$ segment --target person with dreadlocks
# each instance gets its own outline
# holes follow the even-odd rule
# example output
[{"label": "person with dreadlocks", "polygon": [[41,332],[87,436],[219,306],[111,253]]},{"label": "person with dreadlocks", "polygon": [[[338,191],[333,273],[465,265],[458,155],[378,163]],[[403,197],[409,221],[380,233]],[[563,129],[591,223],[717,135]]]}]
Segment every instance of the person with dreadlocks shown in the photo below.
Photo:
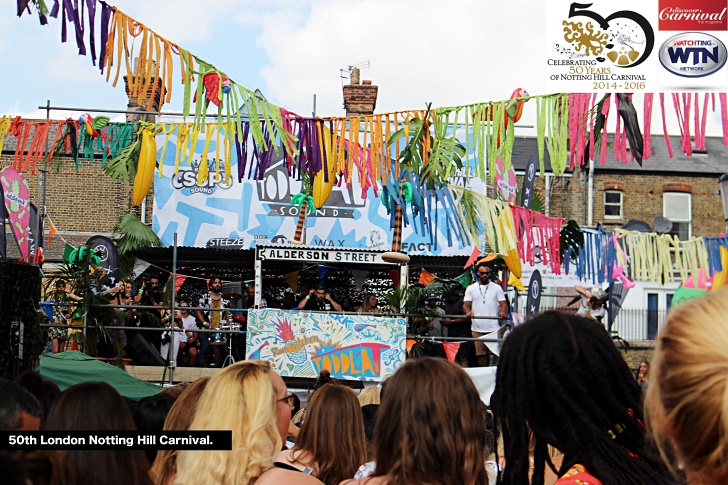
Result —
[{"label": "person with dreadlocks", "polygon": [[[491,404],[504,441],[505,466],[497,483],[504,485],[543,485],[546,463],[560,477],[556,484],[614,485],[633,484],[668,484],[675,482],[657,453],[648,446],[643,421],[642,393],[630,370],[602,325],[593,320],[556,311],[547,311],[516,327],[504,341],[496,377],[496,385]],[[547,445],[551,445],[565,453],[561,467],[557,471],[548,457]],[[534,434],[535,442],[532,464],[529,456],[529,430]],[[531,463],[534,467],[530,483],[528,477]]]}]

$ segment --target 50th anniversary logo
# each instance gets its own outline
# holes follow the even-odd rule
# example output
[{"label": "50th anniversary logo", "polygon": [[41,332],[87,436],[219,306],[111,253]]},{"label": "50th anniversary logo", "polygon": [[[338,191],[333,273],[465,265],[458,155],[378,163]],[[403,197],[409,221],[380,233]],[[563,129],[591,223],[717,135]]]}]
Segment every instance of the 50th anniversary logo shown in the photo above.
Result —
[{"label": "50th anniversary logo", "polygon": [[587,3],[579,3],[561,0],[551,0],[547,3],[546,28],[546,72],[548,89],[555,92],[646,92],[700,90],[724,90],[728,85],[726,39],[728,28],[728,0],[603,0]]}]

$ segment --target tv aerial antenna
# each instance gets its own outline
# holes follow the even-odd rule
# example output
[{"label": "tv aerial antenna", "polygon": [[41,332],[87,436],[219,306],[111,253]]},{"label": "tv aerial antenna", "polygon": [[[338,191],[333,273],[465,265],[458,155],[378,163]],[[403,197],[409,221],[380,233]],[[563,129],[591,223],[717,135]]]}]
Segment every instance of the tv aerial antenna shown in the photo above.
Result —
[{"label": "tv aerial antenna", "polygon": [[349,80],[349,83],[351,83],[352,72],[356,69],[359,70],[365,68],[370,68],[370,62],[371,61],[367,60],[354,65],[350,65],[343,69],[340,69],[340,76],[342,80],[342,88],[344,85],[344,80]]}]

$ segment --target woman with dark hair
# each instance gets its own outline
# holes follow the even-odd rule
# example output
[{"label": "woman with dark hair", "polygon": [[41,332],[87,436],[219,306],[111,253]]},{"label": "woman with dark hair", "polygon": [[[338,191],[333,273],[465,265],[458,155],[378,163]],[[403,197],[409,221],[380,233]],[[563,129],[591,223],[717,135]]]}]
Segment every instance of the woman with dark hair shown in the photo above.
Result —
[{"label": "woman with dark hair", "polygon": [[376,485],[412,485],[427,484],[450,485],[479,485],[489,483],[485,468],[486,436],[482,403],[472,380],[460,367],[444,359],[424,357],[409,360],[397,370],[393,376],[387,380],[386,393],[382,393],[382,402],[378,412],[374,435],[376,469],[370,478],[349,481],[341,483]]},{"label": "woman with dark hair", "polygon": [[[614,484],[668,484],[674,481],[657,454],[648,446],[643,419],[642,393],[629,368],[602,325],[592,319],[549,310],[516,327],[503,343],[491,405],[504,439],[505,467],[497,483],[505,485],[543,484],[546,463],[561,478],[555,483]],[[557,471],[548,456],[547,445],[552,445],[564,453],[561,467]],[[531,430],[535,439],[532,463],[529,457],[529,434]],[[532,465],[534,475],[529,483],[529,469]]]},{"label": "woman with dark hair", "polygon": [[[359,467],[366,462],[366,442],[360,405],[354,391],[345,386],[326,384],[311,395],[305,419],[293,449],[282,451],[273,466],[296,470],[315,476],[327,485],[336,485],[345,479],[353,477]],[[341,426],[346,426],[346,432],[341,433]]]},{"label": "woman with dark hair", "polygon": [[[51,431],[107,431],[111,432],[128,431],[137,431],[134,422],[122,398],[114,388],[104,382],[87,382],[72,386],[57,398],[49,412],[44,429]],[[64,450],[57,471],[57,483],[68,484],[95,484],[120,485],[151,484],[148,474],[149,465],[143,450],[110,450],[92,449],[90,450]]]}]

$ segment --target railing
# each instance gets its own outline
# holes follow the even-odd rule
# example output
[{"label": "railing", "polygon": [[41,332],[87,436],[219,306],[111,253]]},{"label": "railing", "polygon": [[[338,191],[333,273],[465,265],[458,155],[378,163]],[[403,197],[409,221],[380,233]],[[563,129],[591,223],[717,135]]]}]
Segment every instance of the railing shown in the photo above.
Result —
[{"label": "railing", "polygon": [[[667,310],[628,309],[622,308],[612,326],[612,334],[628,341],[644,341],[655,340],[667,314]],[[542,307],[541,311],[555,309],[570,312],[575,312],[574,307],[564,308],[546,308]]]}]

